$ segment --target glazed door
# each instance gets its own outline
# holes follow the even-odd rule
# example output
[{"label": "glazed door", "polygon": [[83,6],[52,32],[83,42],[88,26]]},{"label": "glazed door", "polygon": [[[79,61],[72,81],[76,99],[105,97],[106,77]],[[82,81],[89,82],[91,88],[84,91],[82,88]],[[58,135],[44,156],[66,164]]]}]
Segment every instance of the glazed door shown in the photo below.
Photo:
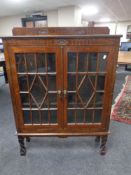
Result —
[{"label": "glazed door", "polygon": [[60,77],[61,73],[60,70],[61,64],[59,52],[59,48],[41,48],[37,47],[31,48],[26,47],[24,48],[12,48],[12,58],[11,60],[12,64],[16,65],[12,70],[13,77],[15,86],[15,96],[19,113],[19,126],[23,126],[21,128],[28,132],[46,132],[46,128],[54,133],[56,128],[57,129],[61,127],[61,123],[62,121],[61,117],[63,108],[63,106],[61,102],[62,84]]},{"label": "glazed door", "polygon": [[[109,69],[109,65],[112,61],[111,54],[111,48],[102,46],[103,47],[97,46],[93,46],[89,47],[66,47],[64,54],[64,87],[64,115],[65,127],[67,130],[72,128],[72,132],[76,130],[79,132],[86,131],[104,131],[107,117],[110,106],[110,100],[111,91],[109,91],[109,87],[106,85],[106,81],[110,81],[111,79],[109,72],[112,71],[110,66],[110,70]],[[105,106],[107,101],[109,102],[109,105]]]}]

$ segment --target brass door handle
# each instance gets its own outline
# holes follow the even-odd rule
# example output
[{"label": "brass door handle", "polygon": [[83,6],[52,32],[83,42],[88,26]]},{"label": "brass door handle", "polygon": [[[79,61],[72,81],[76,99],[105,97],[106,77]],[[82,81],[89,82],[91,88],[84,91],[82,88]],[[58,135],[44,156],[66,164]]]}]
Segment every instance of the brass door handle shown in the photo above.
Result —
[{"label": "brass door handle", "polygon": [[65,90],[64,89],[63,94],[62,91],[61,90],[57,90],[57,95],[60,97],[62,97],[62,94],[64,95],[65,98],[67,95],[67,90]]},{"label": "brass door handle", "polygon": [[65,97],[67,96],[67,90],[63,90],[65,91],[63,92]]},{"label": "brass door handle", "polygon": [[63,91],[59,90],[58,89],[57,94],[61,99],[62,97],[62,92]]},{"label": "brass door handle", "polygon": [[61,92],[63,91],[59,90],[57,91],[57,95],[61,96],[60,95],[63,93]]}]

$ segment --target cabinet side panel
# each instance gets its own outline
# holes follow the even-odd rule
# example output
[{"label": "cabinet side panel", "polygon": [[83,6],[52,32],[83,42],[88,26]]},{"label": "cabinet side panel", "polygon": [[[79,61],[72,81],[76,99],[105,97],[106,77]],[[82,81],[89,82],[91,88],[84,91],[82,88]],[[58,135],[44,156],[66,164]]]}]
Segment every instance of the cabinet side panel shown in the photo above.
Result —
[{"label": "cabinet side panel", "polygon": [[16,100],[14,96],[14,87],[12,78],[13,74],[12,76],[12,71],[11,69],[12,65],[10,61],[10,47],[8,45],[8,41],[4,40],[3,39],[4,48],[4,52],[6,64],[7,76],[8,76],[9,86],[11,97],[12,105],[14,114],[14,118],[16,126],[16,128],[17,132],[21,132],[20,126],[19,123],[17,111],[16,106],[17,102],[16,104]]},{"label": "cabinet side panel", "polygon": [[114,88],[116,77],[116,67],[118,58],[119,46],[120,40],[118,37],[116,40],[115,38],[114,45],[112,47],[112,60],[109,65],[107,69],[108,69],[109,74],[110,78],[108,82],[107,83],[108,87],[109,85],[109,89],[111,93],[111,94],[107,94],[107,96],[109,95],[108,102],[107,100],[108,109],[107,114],[108,116],[106,118],[106,130],[109,130],[110,119],[112,104],[113,96]]}]

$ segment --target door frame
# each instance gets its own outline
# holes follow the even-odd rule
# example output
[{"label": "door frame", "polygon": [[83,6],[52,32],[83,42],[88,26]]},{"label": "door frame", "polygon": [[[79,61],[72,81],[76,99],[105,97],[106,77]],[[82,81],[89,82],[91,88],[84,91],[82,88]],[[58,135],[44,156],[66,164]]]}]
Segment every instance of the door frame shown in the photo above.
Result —
[{"label": "door frame", "polygon": [[105,82],[104,93],[103,103],[102,118],[102,122],[97,124],[98,123],[93,124],[91,123],[85,125],[85,124],[76,125],[67,123],[67,99],[68,98],[64,97],[64,127],[67,132],[71,130],[73,131],[71,132],[98,132],[102,131],[102,132],[107,130],[106,126],[106,122],[109,120],[111,108],[112,98],[113,93],[113,88],[112,83],[110,83],[108,82],[114,81],[113,73],[115,64],[113,64],[114,62],[113,55],[115,51],[114,47],[112,46],[106,46],[93,45],[89,46],[65,46],[64,49],[64,90],[68,91],[67,87],[68,85],[67,73],[68,71],[68,58],[67,53],[70,52],[77,52],[75,53],[84,52],[104,52],[108,53],[107,63],[106,68]]},{"label": "door frame", "polygon": [[[10,50],[9,59],[11,71],[12,83],[11,89],[13,96],[11,97],[15,100],[11,101],[13,102],[13,106],[15,113],[14,112],[16,122],[17,124],[17,131],[20,132],[26,133],[27,132],[58,132],[59,128],[60,130],[63,125],[62,126],[63,117],[62,119],[63,113],[63,105],[61,101],[62,99],[57,96],[57,114],[58,124],[51,124],[33,125],[25,125],[23,121],[23,117],[22,106],[20,98],[20,92],[18,80],[16,64],[15,59],[15,54],[18,53],[41,53],[45,52],[50,53],[55,53],[56,55],[56,91],[59,90],[63,91],[63,83],[61,78],[59,78],[62,73],[63,75],[62,69],[59,68],[62,66],[61,55],[59,47],[43,46],[45,47],[35,46],[24,46],[20,47],[14,46],[10,46]],[[14,88],[12,90],[12,87],[16,87]]]}]

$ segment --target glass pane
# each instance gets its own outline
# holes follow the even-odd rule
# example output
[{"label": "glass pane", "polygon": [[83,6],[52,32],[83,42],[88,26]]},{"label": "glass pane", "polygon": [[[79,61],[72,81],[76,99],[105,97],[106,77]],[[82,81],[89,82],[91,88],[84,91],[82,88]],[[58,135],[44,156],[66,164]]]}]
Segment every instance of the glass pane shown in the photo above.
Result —
[{"label": "glass pane", "polygon": [[72,75],[68,74],[68,90],[71,91],[75,91],[76,89],[76,75]]},{"label": "glass pane", "polygon": [[26,72],[25,64],[24,55],[24,54],[15,54],[16,62],[17,72],[19,73],[22,72],[20,73],[25,72]]},{"label": "glass pane", "polygon": [[27,77],[24,75],[19,75],[18,78],[20,91],[28,91],[27,81]]},{"label": "glass pane", "polygon": [[79,53],[79,58],[78,71],[81,72],[87,72],[88,70],[88,54],[86,53]]},{"label": "glass pane", "polygon": [[[78,82],[77,86],[79,86],[81,84],[82,80],[84,80],[85,79],[87,75],[78,75]],[[76,75],[75,74],[75,76],[76,76]]]},{"label": "glass pane", "polygon": [[88,78],[88,76],[86,76],[83,81],[80,87],[79,86],[79,91],[78,92],[84,104],[86,104],[90,98],[94,90],[91,83]]},{"label": "glass pane", "polygon": [[96,72],[97,58],[97,53],[89,53],[88,60],[88,71],[91,72]]},{"label": "glass pane", "polygon": [[76,107],[76,101],[75,103],[76,93],[68,93],[68,98],[67,96],[68,103],[68,107],[72,108],[70,107]]},{"label": "glass pane", "polygon": [[33,81],[31,89],[31,93],[38,105],[42,105],[41,104],[46,94],[46,90],[44,85],[41,79],[41,77],[37,76],[36,77],[34,81]]},{"label": "glass pane", "polygon": [[68,118],[67,116],[67,122],[70,123],[75,123],[75,116],[74,118],[75,114],[75,111],[73,110],[68,110],[68,115],[67,113]]},{"label": "glass pane", "polygon": [[92,96],[92,98],[90,102],[87,107],[95,107],[95,96],[96,95]]},{"label": "glass pane", "polygon": [[49,103],[48,94],[45,98],[44,96],[44,100],[42,102],[41,108],[48,108],[49,107]]},{"label": "glass pane", "polygon": [[97,83],[97,90],[104,90],[105,78],[105,76],[98,76]]},{"label": "glass pane", "polygon": [[76,53],[71,52],[69,53],[68,54],[68,72],[76,72]]},{"label": "glass pane", "polygon": [[52,110],[51,112],[50,110],[50,123],[57,123],[57,111]]},{"label": "glass pane", "polygon": [[102,107],[103,105],[103,98],[104,94],[102,93],[96,93],[96,99],[95,106],[98,107]]},{"label": "glass pane", "polygon": [[25,54],[27,64],[27,68],[28,72],[37,72],[36,61],[36,54]]},{"label": "glass pane", "polygon": [[47,62],[48,68],[48,72],[56,72],[56,65],[55,54],[53,53],[49,53],[45,56],[47,56]]},{"label": "glass pane", "polygon": [[28,75],[29,87],[30,89],[32,86],[32,84],[35,79],[36,75]]},{"label": "glass pane", "polygon": [[33,96],[30,95],[29,98],[30,96],[30,100],[31,108],[38,108],[38,105]]},{"label": "glass pane", "polygon": [[29,103],[30,105],[29,100],[29,95],[27,94],[20,94],[22,106],[24,108],[28,107],[29,109]]},{"label": "glass pane", "polygon": [[48,90],[51,91],[56,91],[56,76],[54,75],[48,75]]},{"label": "glass pane", "polygon": [[40,120],[39,111],[37,110],[33,110],[32,112],[32,116],[33,124],[40,124],[41,123]]},{"label": "glass pane", "polygon": [[55,109],[57,106],[57,102],[56,93],[54,94],[55,93],[51,93],[47,95],[49,95],[49,107],[52,108],[54,107]]},{"label": "glass pane", "polygon": [[92,123],[93,111],[94,110],[86,110],[86,118],[85,116],[86,123]]},{"label": "glass pane", "polygon": [[45,54],[44,53],[41,53],[37,54],[37,64],[38,72],[46,72],[45,59]]},{"label": "glass pane", "polygon": [[95,83],[96,77],[95,75],[88,75],[88,77],[90,81],[90,83],[91,83],[93,87],[95,87]]},{"label": "glass pane", "polygon": [[30,111],[28,110],[24,110],[23,112],[23,116],[24,124],[31,124],[30,115]]},{"label": "glass pane", "polygon": [[[49,92],[50,91],[56,91],[56,75],[48,75],[46,79],[46,75],[42,75],[40,76],[39,76],[42,81],[43,86],[44,85],[47,90],[47,87]],[[47,86],[47,80],[48,82],[48,87]]]},{"label": "glass pane", "polygon": [[46,75],[39,75],[39,78],[41,82],[44,87],[44,89],[47,89],[47,80]]},{"label": "glass pane", "polygon": [[107,58],[108,54],[106,53],[99,53],[99,72],[105,72],[106,70]]},{"label": "glass pane", "polygon": [[42,111],[41,112],[42,123],[46,123],[45,124],[49,123],[48,118],[48,111],[45,110],[44,112],[44,110]]},{"label": "glass pane", "polygon": [[83,84],[83,80],[85,83],[86,80],[84,79],[88,78],[88,80],[89,80],[92,87],[92,89],[95,85],[96,76],[94,75],[78,75],[78,85],[79,87],[82,82]]},{"label": "glass pane", "polygon": [[102,110],[95,110],[94,121],[94,123],[100,123],[101,121],[102,114]]},{"label": "glass pane", "polygon": [[77,110],[76,113],[76,123],[84,123],[84,110]]}]

